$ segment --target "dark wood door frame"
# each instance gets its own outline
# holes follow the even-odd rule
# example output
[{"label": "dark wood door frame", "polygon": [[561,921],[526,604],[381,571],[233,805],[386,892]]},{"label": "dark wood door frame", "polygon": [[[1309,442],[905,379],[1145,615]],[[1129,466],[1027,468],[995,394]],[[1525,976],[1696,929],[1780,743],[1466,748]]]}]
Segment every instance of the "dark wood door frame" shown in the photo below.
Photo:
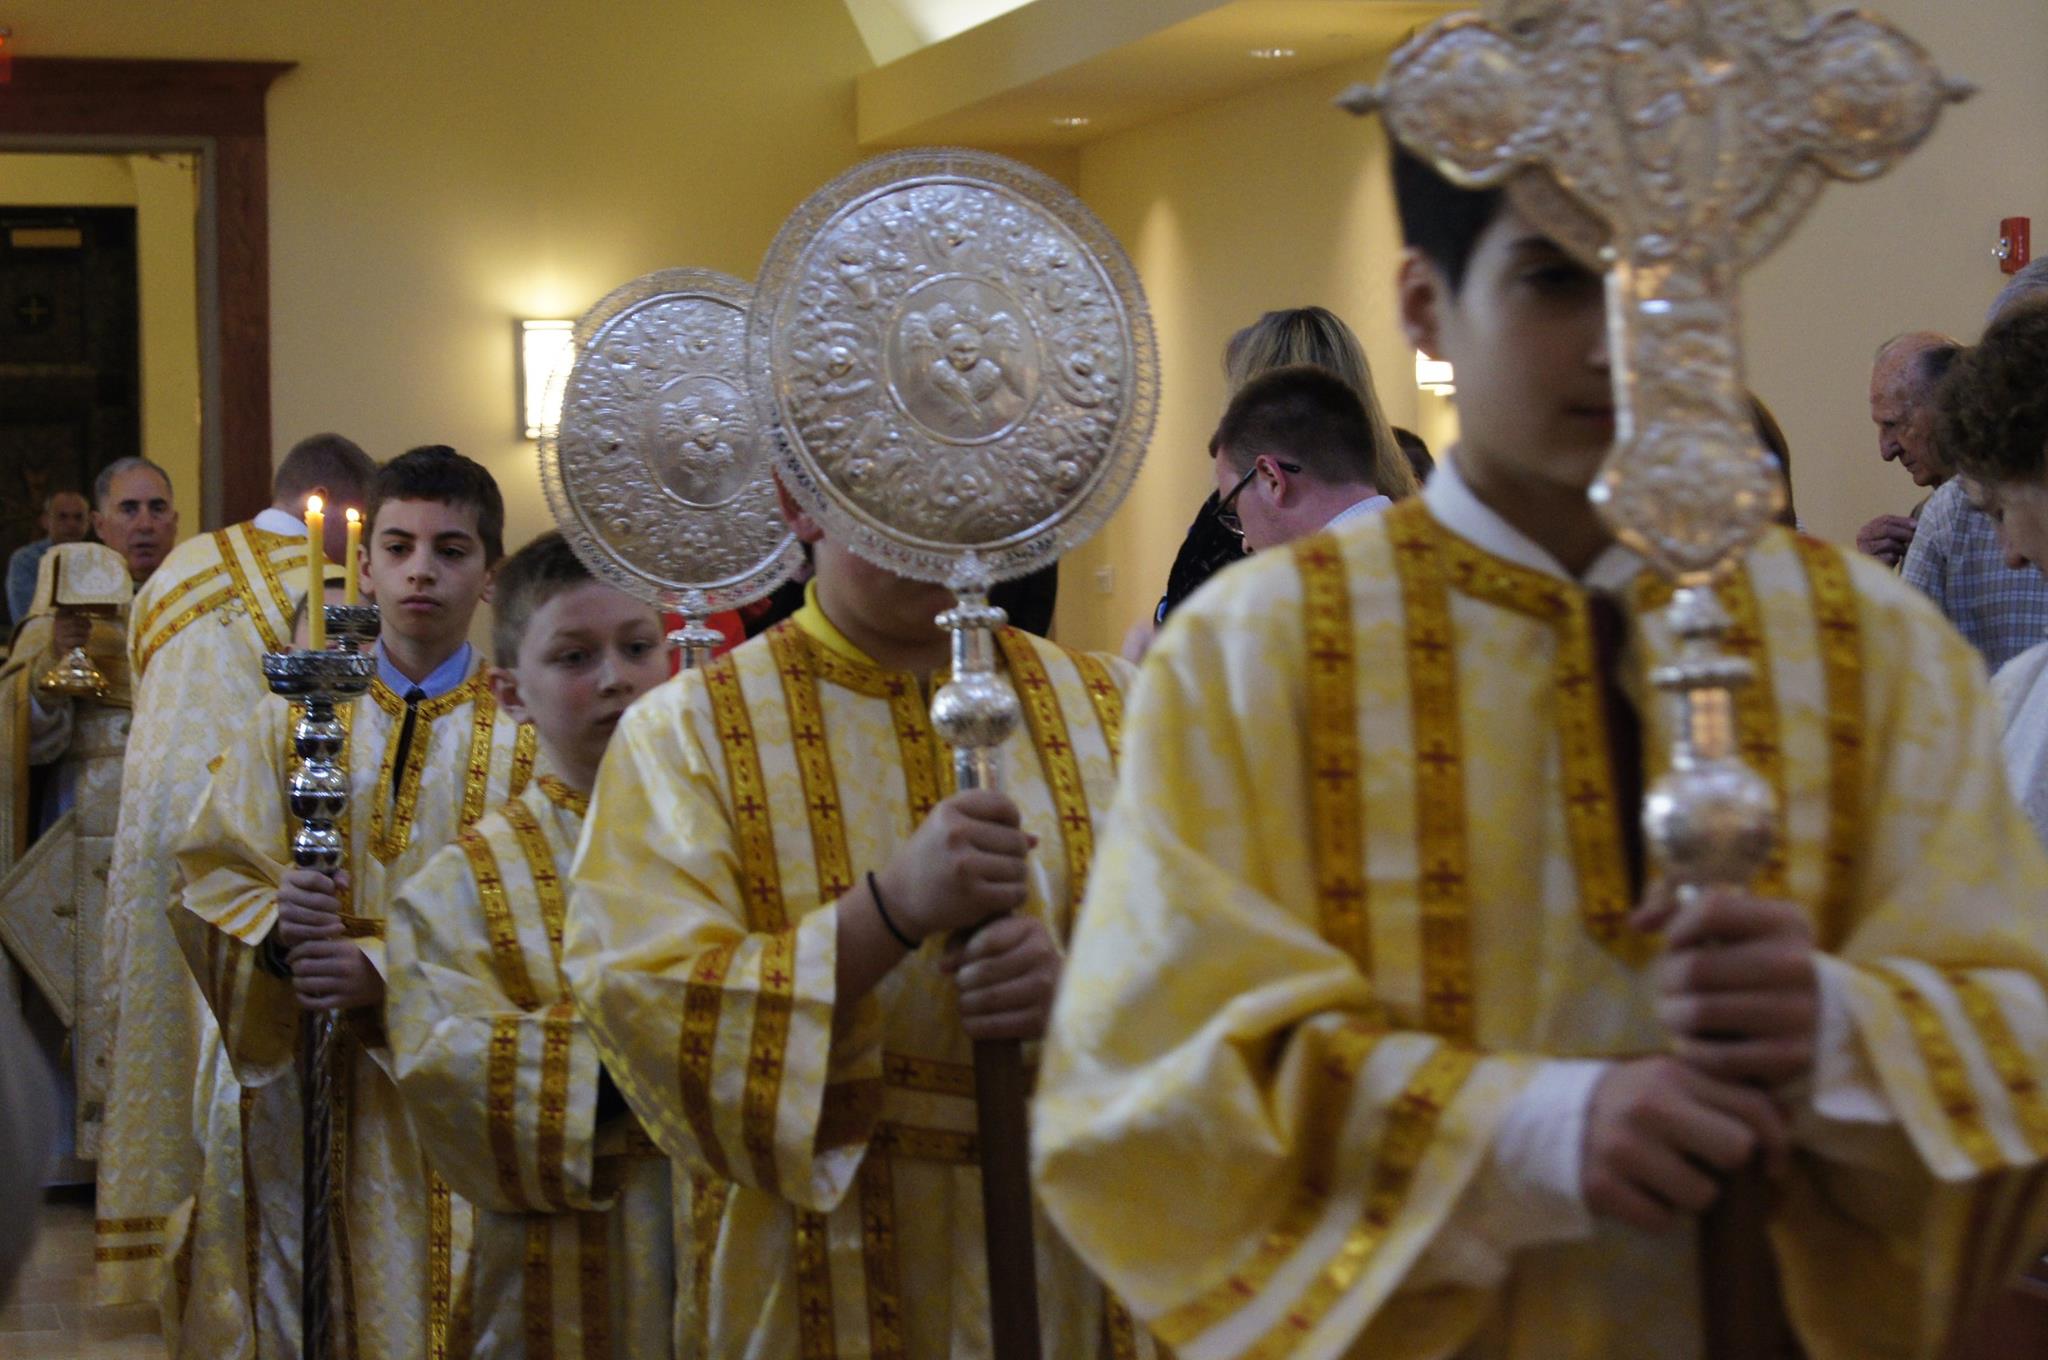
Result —
[{"label": "dark wood door frame", "polygon": [[0,84],[0,149],[55,151],[192,147],[203,156],[200,284],[202,300],[201,372],[209,398],[203,447],[210,453],[206,521],[247,519],[268,504],[272,463],[265,97],[270,84],[297,64],[289,62],[147,60],[17,56],[9,83]]}]

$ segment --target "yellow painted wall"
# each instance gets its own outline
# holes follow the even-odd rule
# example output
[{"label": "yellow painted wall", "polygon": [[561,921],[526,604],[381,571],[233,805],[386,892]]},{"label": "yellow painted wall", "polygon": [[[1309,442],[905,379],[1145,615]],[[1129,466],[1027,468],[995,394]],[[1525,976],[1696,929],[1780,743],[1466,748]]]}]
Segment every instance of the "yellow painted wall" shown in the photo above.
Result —
[{"label": "yellow painted wall", "polygon": [[1348,321],[1363,342],[1390,421],[1417,428],[1412,352],[1396,328],[1392,284],[1397,257],[1384,149],[1376,128],[1330,108],[1334,95],[1372,69],[1352,64],[1313,72],[1083,147],[1078,191],[1129,249],[1145,283],[1159,337],[1163,400],[1152,450],[1135,488],[1105,533],[1078,553],[1062,577],[1059,630],[1068,645],[1115,649],[1129,624],[1150,614],[1190,519],[1213,485],[1207,444],[1226,398],[1220,357],[1228,336],[1270,309],[1312,304],[1327,306]]},{"label": "yellow painted wall", "polygon": [[[1379,128],[1330,109],[1328,100],[1348,82],[1374,73],[1368,63],[1304,75],[1083,147],[1078,188],[1129,248],[1146,283],[1160,332],[1165,397],[1152,453],[1128,504],[1063,577],[1059,628],[1068,643],[1107,648],[1154,605],[1188,520],[1211,484],[1205,445],[1223,403],[1220,351],[1229,334],[1269,307],[1318,302],[1342,314],[1363,337],[1391,418],[1428,434],[1440,418],[1412,384],[1412,360],[1393,323],[1392,278],[1398,254]],[[1793,447],[1798,510],[1815,532],[1846,541],[1871,514],[1910,507],[1916,496],[1903,472],[1878,460],[1867,408],[1867,365],[1878,342],[1899,331],[1931,325],[1974,340],[1986,305],[2004,279],[1989,258],[2000,216],[2029,215],[2048,228],[2048,79],[2048,7],[2039,0],[1976,0],[1962,9],[1938,0],[1879,0],[1873,7],[1922,40],[1949,72],[1978,82],[1983,92],[1948,115],[1928,146],[1885,180],[1832,189],[1800,233],[1752,276],[1745,294],[1745,337],[1751,382],[1778,414]],[[1112,568],[1112,592],[1099,593],[1098,568]]]},{"label": "yellow painted wall", "polygon": [[194,231],[198,189],[196,157],[180,154],[0,154],[0,204],[63,206],[134,206],[137,210],[137,253],[141,357],[142,451],[167,470],[188,532],[199,526],[203,480],[199,415],[200,387],[197,318],[197,267]]},{"label": "yellow painted wall", "polygon": [[575,315],[619,283],[656,268],[691,264],[751,276],[782,218],[811,190],[860,157],[853,140],[853,79],[869,59],[841,0],[624,0],[588,8],[525,0],[369,0],[342,6],[307,0],[202,0],[174,6],[80,5],[68,0],[22,0],[7,11],[18,51],[29,54],[293,60],[301,65],[274,85],[268,102],[275,449],[313,431],[339,429],[382,458],[424,442],[447,442],[488,464],[504,483],[514,543],[547,525],[531,444],[515,437],[513,317]]}]

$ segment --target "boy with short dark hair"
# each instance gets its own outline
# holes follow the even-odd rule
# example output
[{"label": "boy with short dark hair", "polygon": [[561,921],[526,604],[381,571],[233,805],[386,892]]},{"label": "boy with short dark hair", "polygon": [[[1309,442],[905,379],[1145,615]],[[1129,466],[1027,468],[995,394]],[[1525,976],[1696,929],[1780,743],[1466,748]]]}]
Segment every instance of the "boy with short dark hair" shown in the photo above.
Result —
[{"label": "boy with short dark hair", "polygon": [[291,824],[283,809],[293,714],[281,698],[267,697],[214,775],[178,854],[188,885],[172,921],[244,1086],[250,1202],[243,1227],[258,1276],[255,1345],[265,1354],[290,1354],[297,1346],[300,1241],[299,1100],[294,1071],[300,1010],[339,1010],[334,1298],[341,1353],[367,1360],[442,1352],[463,1309],[472,1210],[428,1169],[399,1102],[384,1025],[384,931],[391,895],[436,851],[508,795],[524,789],[536,758],[534,733],[500,708],[466,636],[498,557],[504,507],[489,472],[445,446],[427,446],[394,459],[376,471],[358,570],[383,619],[371,692],[353,705],[343,762],[349,786],[345,869],[334,877],[290,866]]},{"label": "boy with short dark hair", "polygon": [[1641,881],[1640,790],[1671,748],[1670,717],[1646,677],[1673,656],[1662,587],[1602,523],[1586,493],[1615,436],[1602,283],[1496,194],[1461,191],[1397,151],[1396,188],[1410,245],[1399,279],[1403,320],[1417,348],[1455,363],[1463,440],[1416,501],[1236,569],[1179,612],[1146,660],[1117,807],[1071,951],[1035,1107],[1034,1145],[1043,1202],[1081,1253],[1181,1355],[1415,1357],[1698,1356],[1703,1333],[1695,1227],[1728,1175],[1760,1155],[1777,1176],[1772,1243],[1795,1330],[1811,1356],[1929,1355],[2039,1236],[2040,1180],[2024,1178],[2048,1151],[2048,864],[2005,788],[1980,666],[1922,598],[1866,559],[1772,528],[1720,588],[1734,650],[1759,668],[1734,712],[1747,759],[1778,791],[1780,848],[1754,884],[1680,901]]},{"label": "boy with short dark hair", "polygon": [[494,584],[494,692],[507,715],[532,724],[541,748],[537,778],[522,792],[443,848],[393,901],[388,942],[388,1022],[398,1086],[428,1159],[477,1210],[470,1356],[515,1359],[545,1352],[559,1360],[615,1355],[651,1359],[676,1354],[674,1250],[670,1166],[619,1101],[560,978],[560,942],[565,889],[599,761],[626,707],[670,675],[659,612],[593,577],[559,534],[549,531],[506,560]]}]

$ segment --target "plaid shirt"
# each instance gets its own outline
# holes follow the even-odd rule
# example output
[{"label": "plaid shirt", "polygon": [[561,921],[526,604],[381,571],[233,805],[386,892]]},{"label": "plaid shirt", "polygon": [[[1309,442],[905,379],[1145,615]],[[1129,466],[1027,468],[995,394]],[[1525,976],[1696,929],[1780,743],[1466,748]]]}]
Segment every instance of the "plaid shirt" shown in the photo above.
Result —
[{"label": "plaid shirt", "polygon": [[2031,566],[2017,570],[2007,567],[1995,522],[1968,501],[1960,479],[1951,479],[1932,495],[1920,513],[1914,538],[1903,564],[1904,578],[1931,598],[1966,640],[1981,653],[1992,672],[2019,653],[2048,638],[2048,580]]}]

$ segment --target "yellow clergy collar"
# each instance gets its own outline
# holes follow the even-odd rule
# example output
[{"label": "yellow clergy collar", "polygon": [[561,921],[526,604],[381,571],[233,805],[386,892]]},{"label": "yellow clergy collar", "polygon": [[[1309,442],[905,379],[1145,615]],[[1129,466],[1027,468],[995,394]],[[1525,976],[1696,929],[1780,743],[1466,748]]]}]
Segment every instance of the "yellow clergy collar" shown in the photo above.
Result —
[{"label": "yellow clergy collar", "polygon": [[803,604],[793,616],[794,623],[812,640],[834,654],[865,667],[878,670],[883,668],[848,639],[829,619],[817,601],[817,581],[813,580],[805,584]]}]

